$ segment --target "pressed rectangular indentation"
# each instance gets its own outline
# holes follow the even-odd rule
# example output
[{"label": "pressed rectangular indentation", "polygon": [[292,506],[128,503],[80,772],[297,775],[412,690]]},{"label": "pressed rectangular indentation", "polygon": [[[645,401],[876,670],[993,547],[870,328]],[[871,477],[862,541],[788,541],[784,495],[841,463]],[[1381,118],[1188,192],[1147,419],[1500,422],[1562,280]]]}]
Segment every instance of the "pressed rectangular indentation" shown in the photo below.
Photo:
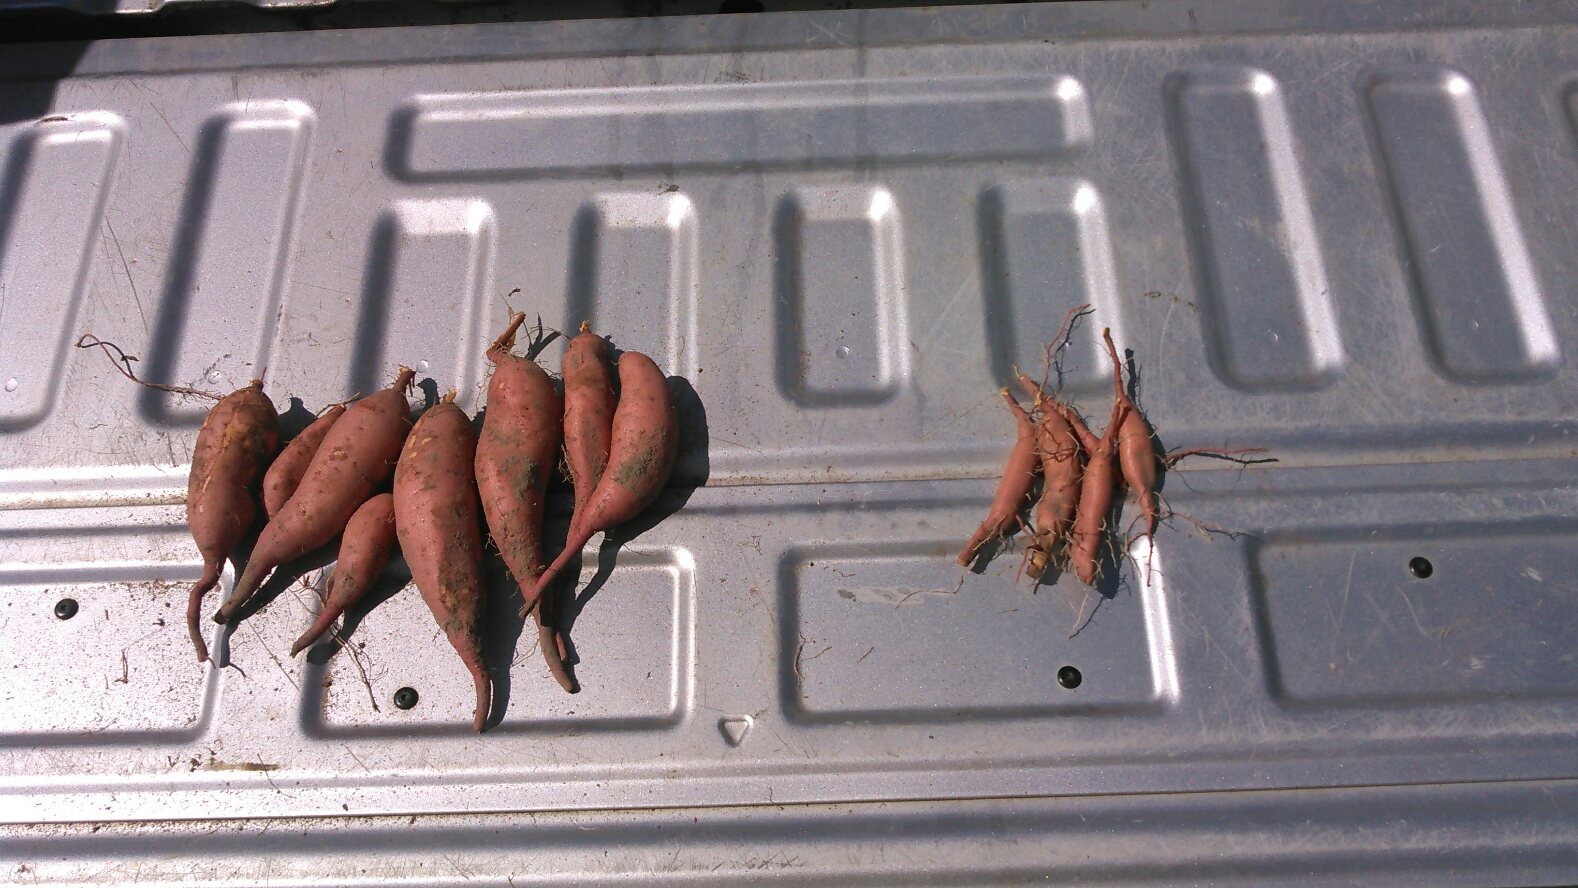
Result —
[{"label": "pressed rectangular indentation", "polygon": [[1485,526],[1442,531],[1376,533],[1368,530],[1313,539],[1271,537],[1251,550],[1251,568],[1278,693],[1289,702],[1311,704],[1426,702],[1441,700],[1489,700],[1578,694],[1572,616],[1578,606],[1578,552],[1571,543],[1578,528],[1568,525],[1519,528]]},{"label": "pressed rectangular indentation", "polygon": [[[240,102],[224,109],[204,125],[190,178],[167,288],[160,309],[151,375],[156,380],[208,390],[227,391],[244,385],[267,367],[284,285],[286,263],[313,125],[312,109],[295,101]],[[202,404],[149,390],[164,416],[201,417]]]},{"label": "pressed rectangular indentation", "polygon": [[1299,162],[1297,146],[1277,80],[1259,70],[1230,68],[1189,71],[1169,78],[1167,92],[1172,135],[1181,170],[1186,212],[1206,313],[1201,326],[1211,340],[1213,361],[1229,383],[1244,389],[1320,387],[1340,372],[1344,359],[1327,277]]},{"label": "pressed rectangular indentation", "polygon": [[419,380],[430,376],[441,390],[457,388],[462,407],[474,396],[479,374],[482,304],[492,280],[497,225],[492,207],[482,200],[458,199],[400,200],[379,220],[374,233],[352,369],[351,389],[365,394],[387,385],[399,364],[415,368]]},{"label": "pressed rectangular indentation", "polygon": [[799,188],[781,202],[775,226],[779,382],[786,395],[804,403],[826,405],[882,402],[896,393],[908,374],[907,298],[900,221],[892,194],[879,187]]},{"label": "pressed rectangular indentation", "polygon": [[[490,565],[483,648],[494,682],[494,726],[489,733],[546,730],[608,731],[661,729],[677,725],[690,706],[694,653],[694,561],[683,549],[623,549],[612,570],[599,579],[596,549],[588,549],[576,589],[582,604],[564,609],[580,693],[568,696],[547,673],[538,645],[534,621],[529,619],[524,633],[515,612],[520,600],[510,577],[497,565]],[[309,653],[308,662],[314,665],[304,686],[314,698],[325,684],[321,699],[309,705],[321,712],[324,728],[343,737],[445,731],[469,733],[475,696],[470,676],[449,645],[414,585],[395,592],[354,628],[352,641],[369,652],[384,652],[369,675],[375,698],[388,702],[400,687],[416,690],[418,703],[407,711],[385,704],[375,713],[356,667],[341,653],[324,663],[328,645]],[[433,655],[400,656],[398,652],[417,648]]]},{"label": "pressed rectangular indentation", "polygon": [[123,122],[110,113],[87,113],[38,125],[13,140],[0,179],[0,431],[17,431],[40,421],[51,409],[81,299],[85,272],[101,229],[105,201],[122,138]]},{"label": "pressed rectangular indentation", "polygon": [[[0,621],[11,640],[0,647],[0,741],[35,745],[118,742],[137,744],[194,737],[204,716],[208,667],[196,664],[183,620],[188,587],[202,573],[198,564],[120,564],[84,567],[9,566],[0,570]],[[62,536],[60,546],[68,549],[74,541]]]},{"label": "pressed rectangular indentation", "polygon": [[[780,673],[790,717],[808,721],[909,721],[967,716],[1032,716],[1059,713],[1133,711],[1151,708],[1172,695],[1171,654],[1164,617],[1146,612],[1161,609],[1159,593],[1122,596],[1104,603],[1102,617],[1070,639],[1080,589],[1073,577],[1035,594],[1015,582],[1012,571],[999,575],[962,574],[944,545],[906,544],[813,547],[789,553],[779,568],[784,617]],[[1070,666],[1079,671],[1077,689],[1059,683],[1058,670]]]},{"label": "pressed rectangular indentation", "polygon": [[691,377],[695,367],[694,299],[696,290],[697,228],[693,204],[682,194],[617,193],[600,195],[581,209],[577,221],[567,322],[572,328],[586,319],[598,333],[613,333],[619,348],[647,353],[668,373]]},{"label": "pressed rectangular indentation", "polygon": [[[1038,377],[1044,363],[1045,348],[1070,310],[1088,302],[1095,310],[1089,321],[1089,329],[1109,327],[1118,343],[1127,342],[1118,301],[1112,247],[1102,200],[1093,185],[1081,179],[1057,178],[997,185],[984,192],[980,211],[987,280],[984,293],[988,347],[995,377],[1004,384],[1012,384],[1014,366]],[[1065,381],[1078,385],[1110,383],[1110,365],[1098,335],[1065,361]]]},{"label": "pressed rectangular indentation", "polygon": [[1054,75],[589,89],[423,96],[402,112],[393,128],[402,175],[424,177],[569,173],[611,169],[705,167],[806,167],[882,160],[891,162],[1054,155],[1088,144],[1092,130],[1087,95],[1076,80]]},{"label": "pressed rectangular indentation", "polygon": [[1385,71],[1370,79],[1365,90],[1377,146],[1389,186],[1393,209],[1405,239],[1405,264],[1410,274],[1416,309],[1430,352],[1443,373],[1466,382],[1492,382],[1542,376],[1553,372],[1562,359],[1542,290],[1474,85],[1452,69],[1424,67]]}]

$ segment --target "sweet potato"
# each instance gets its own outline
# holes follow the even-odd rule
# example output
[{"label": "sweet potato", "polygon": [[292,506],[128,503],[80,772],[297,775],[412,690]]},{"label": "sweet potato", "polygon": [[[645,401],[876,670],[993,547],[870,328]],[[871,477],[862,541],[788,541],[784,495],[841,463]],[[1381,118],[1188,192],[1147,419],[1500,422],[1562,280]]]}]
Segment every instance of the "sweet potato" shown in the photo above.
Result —
[{"label": "sweet potato", "polygon": [[1036,449],[1040,460],[1043,479],[1042,493],[1032,513],[1033,538],[1026,551],[1027,571],[1033,579],[1040,579],[1054,556],[1058,542],[1065,539],[1072,528],[1080,492],[1083,463],[1079,441],[1071,425],[1061,412],[1051,406],[1056,397],[1047,395],[1041,387],[1020,372],[1017,380],[1034,401],[1034,408],[1039,415],[1036,433]]},{"label": "sweet potato", "polygon": [[621,396],[613,417],[610,456],[606,472],[586,502],[574,512],[564,548],[539,579],[531,594],[536,598],[583,548],[594,533],[605,532],[637,516],[656,499],[670,477],[677,454],[678,422],[675,405],[664,374],[648,356],[635,352],[625,352],[618,363]]},{"label": "sweet potato", "polygon": [[1119,434],[1131,410],[1127,398],[1114,400],[1111,417],[1102,437],[1096,438],[1077,414],[1065,404],[1054,402],[1051,406],[1066,419],[1087,454],[1071,537],[1070,560],[1079,579],[1088,585],[1093,585],[1097,577],[1100,560],[1100,544],[1103,539],[1117,481],[1116,451]]},{"label": "sweet potato", "polygon": [[482,732],[489,714],[491,685],[483,659],[479,630],[485,586],[482,571],[482,548],[477,487],[473,475],[477,444],[469,418],[453,403],[453,391],[438,404],[424,413],[408,436],[395,471],[393,497],[398,540],[414,581],[439,625],[472,676],[476,692],[473,729]]},{"label": "sweet potato", "polygon": [[1153,536],[1158,517],[1158,512],[1155,494],[1158,461],[1149,424],[1127,394],[1122,382],[1122,366],[1109,330],[1103,330],[1103,340],[1113,365],[1114,381],[1114,398],[1126,404],[1126,416],[1117,438],[1117,454],[1123,483],[1134,493],[1140,507],[1143,524],[1141,534],[1147,537]]},{"label": "sweet potato", "polygon": [[565,455],[574,489],[574,512],[580,511],[599,484],[610,457],[613,418],[616,410],[616,396],[614,391],[612,350],[607,340],[592,333],[588,322],[582,321],[579,333],[568,346],[562,364],[564,391],[563,434]]},{"label": "sweet potato", "polygon": [[1038,470],[1038,459],[1036,445],[1036,426],[1005,387],[1001,393],[1014,416],[1018,435],[996,489],[990,511],[956,558],[959,566],[968,566],[985,543],[1003,536],[1011,531],[1019,520],[1019,510],[1029,495]]},{"label": "sweet potato", "polygon": [[187,516],[190,530],[204,561],[203,577],[190,589],[187,613],[188,632],[200,662],[208,660],[208,649],[198,624],[202,599],[218,582],[225,560],[254,524],[258,511],[256,489],[265,469],[279,448],[278,412],[262,390],[262,381],[255,381],[221,399],[208,413],[198,433],[193,451],[187,498]]},{"label": "sweet potato", "polygon": [[334,404],[292,439],[269,467],[263,479],[263,502],[266,514],[271,519],[278,513],[298,486],[316,452],[330,429],[347,408],[342,404]]},{"label": "sweet potato", "polygon": [[344,530],[333,574],[321,608],[314,621],[292,646],[289,655],[294,656],[317,641],[348,608],[362,598],[372,586],[387,563],[396,535],[392,494],[384,493],[373,497],[357,509]]},{"label": "sweet potato", "polygon": [[[496,368],[489,383],[486,415],[476,448],[475,477],[489,531],[522,594],[521,617],[533,611],[538,599],[531,596],[532,585],[545,568],[542,544],[542,527],[548,487],[560,445],[563,403],[548,374],[534,361],[510,353],[526,314],[519,312],[485,354]],[[547,638],[542,652],[552,675],[567,689],[574,689],[559,655],[557,639],[545,627],[542,610],[535,610],[540,639]]]},{"label": "sweet potato", "polygon": [[343,531],[353,514],[387,482],[411,425],[410,410],[405,391],[415,373],[402,367],[395,382],[388,388],[350,405],[329,430],[294,493],[261,533],[248,564],[227,603],[214,615],[217,622],[230,622],[275,568],[326,544]]}]

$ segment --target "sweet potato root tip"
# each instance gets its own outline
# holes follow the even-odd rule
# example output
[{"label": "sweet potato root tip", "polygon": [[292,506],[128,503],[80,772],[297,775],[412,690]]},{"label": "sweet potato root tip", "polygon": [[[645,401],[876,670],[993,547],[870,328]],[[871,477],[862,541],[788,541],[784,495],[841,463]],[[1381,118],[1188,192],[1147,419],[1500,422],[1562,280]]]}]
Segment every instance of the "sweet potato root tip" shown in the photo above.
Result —
[{"label": "sweet potato root tip", "polygon": [[186,619],[189,636],[195,650],[198,662],[206,662],[209,658],[209,652],[200,625],[201,604],[204,596],[217,585],[220,577],[220,566],[212,562],[205,564],[204,576],[190,589],[186,615]]},{"label": "sweet potato root tip", "polygon": [[476,696],[476,700],[474,705],[473,730],[478,733],[485,732],[487,721],[491,713],[491,682],[484,668],[479,664],[475,666],[467,663],[473,680]]},{"label": "sweet potato root tip", "polygon": [[[556,624],[557,614],[557,607],[554,601],[554,594],[550,591],[544,597],[537,609],[535,617],[537,628],[539,646],[550,674],[564,691],[571,694],[578,693],[579,689],[569,673],[564,660],[567,654],[564,638]],[[544,610],[550,611],[550,615],[544,616]]]},{"label": "sweet potato root tip", "polygon": [[490,361],[497,362],[497,354],[502,353],[509,353],[514,347],[518,331],[524,322],[526,317],[525,312],[516,312],[511,316],[508,326],[495,340],[486,352]]}]

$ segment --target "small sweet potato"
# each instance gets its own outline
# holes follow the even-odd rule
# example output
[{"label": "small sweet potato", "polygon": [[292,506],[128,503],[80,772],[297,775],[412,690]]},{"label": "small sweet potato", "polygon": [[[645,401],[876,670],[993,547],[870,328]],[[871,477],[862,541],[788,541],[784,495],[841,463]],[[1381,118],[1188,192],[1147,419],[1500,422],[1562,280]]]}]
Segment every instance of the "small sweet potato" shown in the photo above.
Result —
[{"label": "small sweet potato", "polygon": [[293,645],[289,653],[293,656],[316,642],[349,607],[361,599],[372,586],[387,563],[396,535],[392,494],[384,493],[371,498],[354,512],[343,534],[333,574],[321,608],[312,624]]},{"label": "small sweet potato", "polygon": [[1001,393],[1014,417],[1017,431],[1016,442],[1011,449],[1003,474],[1000,476],[988,514],[957,556],[956,561],[961,566],[968,566],[974,559],[982,546],[1011,532],[1019,520],[1019,511],[1030,494],[1039,466],[1036,445],[1036,426],[1005,387]]}]

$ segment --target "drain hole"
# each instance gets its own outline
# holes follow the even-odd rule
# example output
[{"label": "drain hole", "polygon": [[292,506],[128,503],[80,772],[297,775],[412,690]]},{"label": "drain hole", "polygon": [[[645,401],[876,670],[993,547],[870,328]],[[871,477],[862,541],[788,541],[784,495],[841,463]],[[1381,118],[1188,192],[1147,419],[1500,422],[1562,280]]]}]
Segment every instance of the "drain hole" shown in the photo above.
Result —
[{"label": "drain hole", "polygon": [[1082,675],[1079,669],[1075,667],[1066,665],[1060,668],[1057,673],[1057,679],[1059,684],[1063,687],[1071,690],[1079,687],[1082,681]]},{"label": "drain hole", "polygon": [[1417,556],[1410,559],[1408,566],[1410,571],[1415,577],[1423,579],[1431,576],[1433,572],[1433,564],[1426,558],[1421,556]]}]

